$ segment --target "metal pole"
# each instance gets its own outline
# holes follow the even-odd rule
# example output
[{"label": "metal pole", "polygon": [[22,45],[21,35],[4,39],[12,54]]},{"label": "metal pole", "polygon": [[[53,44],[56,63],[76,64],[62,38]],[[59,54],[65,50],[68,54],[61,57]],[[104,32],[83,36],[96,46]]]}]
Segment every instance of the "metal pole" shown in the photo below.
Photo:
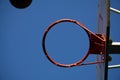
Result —
[{"label": "metal pole", "polygon": [[109,49],[110,47],[109,51],[109,54],[120,54],[120,42],[113,42],[111,43]]},{"label": "metal pole", "polygon": [[119,14],[120,14],[120,10],[110,7],[110,10]]},{"label": "metal pole", "polygon": [[108,66],[108,69],[120,68],[120,64],[116,65],[112,65]]}]

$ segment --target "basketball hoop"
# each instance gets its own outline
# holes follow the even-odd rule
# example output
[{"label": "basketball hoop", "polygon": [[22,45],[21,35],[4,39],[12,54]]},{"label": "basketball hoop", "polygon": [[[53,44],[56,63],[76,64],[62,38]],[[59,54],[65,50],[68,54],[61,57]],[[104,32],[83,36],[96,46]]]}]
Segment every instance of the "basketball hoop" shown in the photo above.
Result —
[{"label": "basketball hoop", "polygon": [[[79,22],[75,20],[69,19],[61,19],[59,20],[58,20],[54,22],[49,26],[48,27],[45,31],[43,36],[42,43],[43,50],[45,54],[49,61],[56,65],[56,66],[63,67],[70,67],[83,65],[94,64],[100,63],[105,61],[104,60],[100,61],[94,62],[83,63],[90,53],[91,54],[104,54],[105,43],[105,39],[104,34],[95,34],[86,28],[86,26],[85,26]],[[53,27],[57,24],[62,23],[63,22],[70,22],[75,24],[82,28],[84,31],[85,29],[85,31],[89,38],[89,48],[87,52],[83,57],[83,58],[76,62],[71,64],[62,64],[55,61],[49,56],[46,49],[45,42],[47,35],[50,29],[52,29],[52,27]]]}]

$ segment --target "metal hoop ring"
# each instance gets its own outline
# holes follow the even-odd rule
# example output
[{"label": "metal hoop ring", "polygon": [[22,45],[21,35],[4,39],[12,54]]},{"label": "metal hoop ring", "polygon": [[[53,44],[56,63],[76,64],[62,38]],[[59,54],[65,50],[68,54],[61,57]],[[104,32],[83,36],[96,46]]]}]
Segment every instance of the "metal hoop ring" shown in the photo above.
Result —
[{"label": "metal hoop ring", "polygon": [[[62,67],[71,67],[81,65],[82,62],[88,57],[89,53],[89,48],[87,52],[83,57],[83,58],[76,62],[71,64],[61,64],[53,60],[48,54],[45,46],[45,42],[47,35],[47,34],[51,28],[55,26],[56,24],[64,22],[71,22],[76,24],[86,31],[87,35],[88,33],[89,40],[90,42],[90,36],[88,32],[88,30],[84,25],[79,22],[75,20],[69,19],[62,19],[58,20],[54,22],[49,26],[48,27],[45,31],[43,37],[42,42],[42,46],[44,53],[50,62],[51,62],[57,66]],[[92,33],[92,32],[91,31],[91,33]]]}]

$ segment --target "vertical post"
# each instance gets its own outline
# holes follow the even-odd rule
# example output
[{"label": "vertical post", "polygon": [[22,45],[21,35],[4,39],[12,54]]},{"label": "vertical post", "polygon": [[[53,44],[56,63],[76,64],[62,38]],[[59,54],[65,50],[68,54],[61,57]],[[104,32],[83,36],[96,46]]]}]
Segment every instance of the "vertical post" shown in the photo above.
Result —
[{"label": "vertical post", "polygon": [[106,46],[105,53],[106,51],[105,56],[105,71],[104,74],[105,72],[104,76],[104,80],[108,80],[108,64],[109,50],[109,43],[110,29],[110,8],[109,10],[110,6],[110,0],[107,0],[107,4],[106,2],[107,8],[107,24],[106,28],[107,26],[106,33]]}]

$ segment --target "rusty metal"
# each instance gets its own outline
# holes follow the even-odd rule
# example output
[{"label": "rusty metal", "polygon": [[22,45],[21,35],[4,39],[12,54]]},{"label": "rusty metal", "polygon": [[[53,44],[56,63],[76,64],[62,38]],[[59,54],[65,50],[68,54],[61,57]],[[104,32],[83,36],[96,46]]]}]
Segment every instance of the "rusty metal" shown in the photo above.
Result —
[{"label": "rusty metal", "polygon": [[[83,65],[92,64],[97,64],[101,62],[105,62],[103,60],[101,61],[93,62],[83,63],[83,61],[87,58],[89,54],[104,54],[105,50],[104,52],[105,48],[105,43],[106,39],[105,41],[105,35],[103,34],[96,34],[92,32],[88,29],[85,27],[87,26],[85,26],[81,23],[75,20],[71,19],[62,19],[58,20],[54,22],[49,26],[48,27],[45,31],[44,36],[43,34],[42,44],[43,50],[45,54],[49,61],[56,65],[56,66],[63,67],[70,67]],[[45,40],[47,36],[48,31],[54,26],[59,23],[63,23],[61,22],[71,22],[76,24],[84,30],[85,30],[85,31],[87,34],[89,38],[89,48],[87,52],[83,57],[83,58],[76,62],[72,64],[61,64],[53,60],[48,54],[46,50],[45,44]]]}]

